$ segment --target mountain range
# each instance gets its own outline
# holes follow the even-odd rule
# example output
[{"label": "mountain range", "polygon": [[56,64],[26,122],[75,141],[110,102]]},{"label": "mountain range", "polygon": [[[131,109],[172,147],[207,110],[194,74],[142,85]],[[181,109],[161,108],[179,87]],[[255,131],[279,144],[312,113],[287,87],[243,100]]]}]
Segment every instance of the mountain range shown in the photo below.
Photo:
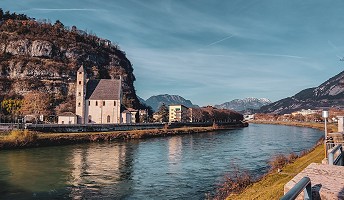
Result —
[{"label": "mountain range", "polygon": [[[215,105],[214,107],[222,109],[227,109],[236,111],[255,110],[260,108],[265,105],[272,103],[269,99],[265,98],[246,98],[244,99],[236,99],[219,105]],[[186,100],[186,99],[178,95],[177,95],[161,94],[163,95],[158,95],[152,96],[145,100],[139,97],[138,98],[142,104],[145,104],[151,107],[155,111],[157,111],[162,104],[168,105],[177,104],[181,104],[187,107],[200,107],[197,105],[193,104],[190,100]]]},{"label": "mountain range", "polygon": [[234,110],[239,112],[249,110],[253,110],[260,109],[261,107],[269,104],[272,103],[269,99],[265,98],[255,98],[251,97],[249,98],[239,99],[235,99],[229,102],[225,102],[225,103],[219,105],[215,105],[216,108],[222,108],[227,109]]},{"label": "mountain range", "polygon": [[344,108],[344,70],[338,74],[323,83],[317,87],[310,88],[303,90],[291,97],[285,98],[283,99],[262,107],[258,112],[267,113],[284,114],[303,109],[321,109],[325,108],[334,107]]},{"label": "mountain range", "polygon": [[153,111],[158,111],[159,107],[164,104],[168,106],[168,105],[177,104],[181,104],[187,107],[198,107],[197,105],[191,104],[193,103],[189,100],[186,100],[186,99],[178,95],[160,94],[162,95],[157,95],[149,97],[147,100],[145,100],[139,97],[139,100],[140,102],[149,106],[152,107]]}]

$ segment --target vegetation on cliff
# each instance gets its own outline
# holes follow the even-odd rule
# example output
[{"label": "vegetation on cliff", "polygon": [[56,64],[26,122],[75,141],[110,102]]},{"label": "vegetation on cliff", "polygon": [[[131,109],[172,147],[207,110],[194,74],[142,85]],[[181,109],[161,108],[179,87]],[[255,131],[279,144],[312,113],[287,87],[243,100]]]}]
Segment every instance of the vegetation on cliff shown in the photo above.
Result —
[{"label": "vegetation on cliff", "polygon": [[[0,9],[0,88],[2,92],[0,95],[0,102],[4,102],[15,101],[20,104],[27,95],[34,91],[39,94],[49,94],[48,98],[44,96],[36,96],[41,99],[48,99],[49,110],[50,114],[56,114],[68,111],[74,111],[75,105],[75,92],[76,72],[80,65],[84,65],[89,79],[106,79],[122,77],[123,99],[123,103],[126,107],[138,109],[143,107],[137,98],[133,83],[135,79],[131,62],[127,59],[124,51],[120,50],[119,46],[110,42],[109,40],[99,38],[95,34],[80,30],[76,26],[68,27],[58,20],[53,24],[46,20],[37,20],[30,18],[25,15],[6,12]],[[17,115],[18,109],[11,106],[6,112],[0,112],[6,115]]]}]

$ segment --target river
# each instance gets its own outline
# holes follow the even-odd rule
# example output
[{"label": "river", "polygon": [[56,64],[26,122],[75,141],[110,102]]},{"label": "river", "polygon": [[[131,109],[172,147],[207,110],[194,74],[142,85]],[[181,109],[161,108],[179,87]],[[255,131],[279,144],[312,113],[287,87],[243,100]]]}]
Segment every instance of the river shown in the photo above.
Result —
[{"label": "river", "polygon": [[237,167],[241,170],[248,170],[257,177],[268,171],[268,160],[278,153],[288,154],[292,152],[299,153],[304,150],[311,148],[322,135],[321,131],[313,129],[287,126],[250,124],[249,127],[238,129],[178,136],[126,141],[117,141],[111,142],[36,148],[29,149],[0,151],[0,199],[204,199],[206,193],[213,192],[223,176]]}]

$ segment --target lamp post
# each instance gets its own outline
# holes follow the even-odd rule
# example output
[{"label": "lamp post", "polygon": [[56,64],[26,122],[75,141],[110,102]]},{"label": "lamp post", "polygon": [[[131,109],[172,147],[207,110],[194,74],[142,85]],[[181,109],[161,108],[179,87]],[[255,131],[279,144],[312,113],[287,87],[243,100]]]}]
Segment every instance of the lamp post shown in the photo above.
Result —
[{"label": "lamp post", "polygon": [[326,142],[327,138],[327,121],[328,115],[329,117],[328,111],[323,111],[322,113],[322,117],[323,117],[325,121],[324,125],[325,127],[325,138],[324,142],[325,150],[325,158],[327,158],[327,146]]}]

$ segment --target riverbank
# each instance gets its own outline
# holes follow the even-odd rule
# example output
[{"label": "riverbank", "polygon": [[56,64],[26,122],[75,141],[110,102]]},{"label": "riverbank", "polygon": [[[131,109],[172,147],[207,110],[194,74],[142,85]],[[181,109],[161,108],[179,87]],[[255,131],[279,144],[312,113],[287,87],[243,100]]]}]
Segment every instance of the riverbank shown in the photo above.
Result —
[{"label": "riverbank", "polygon": [[[31,131],[26,133],[29,139],[24,138],[1,136],[0,139],[0,150],[8,149],[29,148],[36,147],[53,146],[84,143],[97,142],[119,140],[142,139],[146,138],[159,137],[173,136],[178,135],[198,133],[206,132],[229,129],[244,127],[249,124],[243,124],[240,126],[222,126],[200,127],[189,127],[175,128],[167,129],[169,128],[159,129],[133,130],[123,131],[99,132],[92,132],[70,133],[42,133]],[[31,134],[32,136],[28,135]]]},{"label": "riverbank", "polygon": [[[253,121],[249,121],[249,123],[260,124],[265,124],[282,125],[291,126],[304,127],[313,128],[324,131],[324,125],[323,123],[303,122],[297,122],[279,121],[267,121],[255,120],[251,120]],[[332,124],[327,124],[327,129],[329,133],[338,131],[338,127],[336,123],[330,123]]]},{"label": "riverbank", "polygon": [[263,177],[262,179],[245,189],[242,193],[229,196],[226,200],[235,199],[278,199],[283,196],[284,192],[284,185],[305,168],[311,163],[320,163],[324,157],[324,149],[323,145],[319,145],[313,150],[307,154],[295,160],[293,163],[289,164],[282,168],[281,172],[272,172]]},{"label": "riverbank", "polygon": [[[321,163],[324,157],[324,149],[323,145],[318,145],[308,153],[297,159],[292,163],[288,164],[282,168],[280,172],[270,172],[262,178],[256,182],[249,186],[239,194],[232,194],[226,198],[229,199],[277,199],[284,195],[284,185],[288,182],[310,164],[313,163]],[[277,121],[251,121],[248,123],[262,124],[266,124],[281,125],[303,127],[313,128],[321,130],[324,130],[324,124],[320,123],[289,122]],[[327,128],[329,132],[337,132],[338,128],[336,124],[329,124]]]}]

